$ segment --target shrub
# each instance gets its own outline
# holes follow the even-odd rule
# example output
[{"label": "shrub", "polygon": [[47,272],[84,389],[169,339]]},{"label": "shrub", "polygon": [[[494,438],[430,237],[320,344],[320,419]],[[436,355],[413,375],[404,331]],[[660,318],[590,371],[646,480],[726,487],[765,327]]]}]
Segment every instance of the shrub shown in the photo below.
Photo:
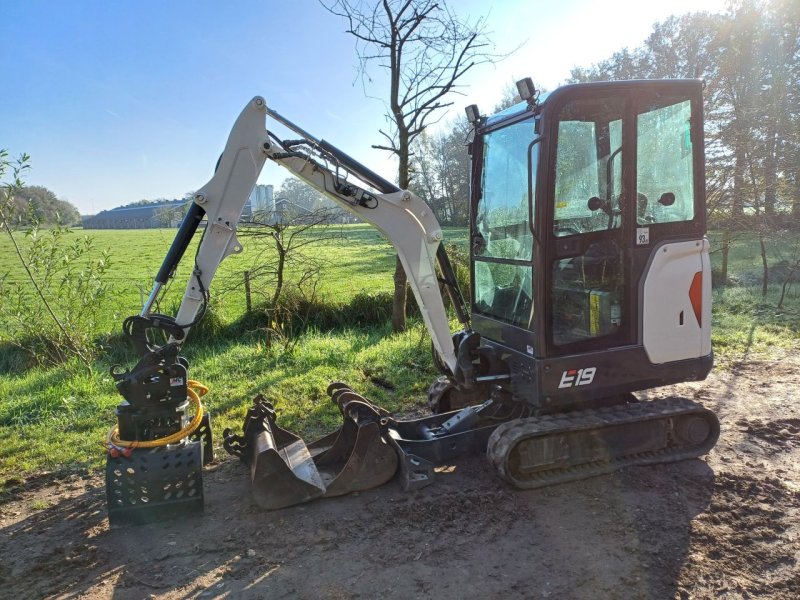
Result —
[{"label": "shrub", "polygon": [[7,273],[0,278],[0,315],[5,326],[0,332],[0,340],[20,348],[37,364],[61,364],[75,357],[89,367],[100,347],[96,343],[97,326],[110,290],[104,276],[110,264],[108,250],[97,250],[92,238],[85,235],[77,237],[70,236],[71,231],[59,225],[45,230],[34,224],[25,231],[26,247],[19,246],[18,256],[29,275],[30,285],[21,287]]},{"label": "shrub", "polygon": [[22,174],[28,167],[28,156],[23,154],[17,161],[10,161],[5,151],[0,150],[0,177],[4,177],[7,170],[11,169],[11,181],[0,185],[0,226],[9,238],[26,276],[24,285],[12,280],[8,272],[0,275],[0,321],[5,325],[0,330],[0,344],[12,345],[24,351],[37,363],[61,364],[75,357],[89,368],[99,349],[95,341],[98,319],[110,288],[102,279],[109,266],[109,253],[96,250],[92,237],[86,236],[71,236],[69,229],[59,224],[49,229],[40,228],[36,215],[28,215],[26,228],[22,232],[27,243],[21,244],[13,224],[16,194],[23,188]]}]

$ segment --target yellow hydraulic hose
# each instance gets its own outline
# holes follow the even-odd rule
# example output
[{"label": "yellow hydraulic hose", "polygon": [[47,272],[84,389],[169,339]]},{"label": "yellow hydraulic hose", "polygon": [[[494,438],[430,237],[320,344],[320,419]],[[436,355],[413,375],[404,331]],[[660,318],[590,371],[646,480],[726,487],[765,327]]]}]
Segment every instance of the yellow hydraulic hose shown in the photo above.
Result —
[{"label": "yellow hydraulic hose", "polygon": [[195,406],[195,413],[193,419],[186,427],[175,433],[165,437],[153,440],[145,441],[129,441],[120,439],[117,425],[111,428],[108,435],[107,440],[108,445],[124,448],[151,448],[163,446],[177,442],[194,432],[200,424],[203,416],[203,409],[200,398],[208,392],[208,388],[204,385],[194,380],[188,380],[187,391],[189,398]]}]

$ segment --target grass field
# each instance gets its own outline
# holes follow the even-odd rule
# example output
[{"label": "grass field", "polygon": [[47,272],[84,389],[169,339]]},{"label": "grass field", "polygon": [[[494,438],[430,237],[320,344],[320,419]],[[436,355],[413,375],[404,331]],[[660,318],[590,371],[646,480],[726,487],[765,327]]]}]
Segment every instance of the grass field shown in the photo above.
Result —
[{"label": "grass field", "polygon": [[[214,341],[186,345],[185,352],[191,366],[191,376],[212,387],[205,401],[212,414],[218,443],[224,427],[240,428],[245,405],[258,390],[274,400],[285,425],[311,437],[331,429],[339,420],[324,392],[329,381],[341,378],[389,409],[408,408],[425,403],[425,390],[436,374],[429,355],[429,337],[417,321],[404,334],[392,335],[387,325],[305,331],[290,354],[266,346],[263,334],[251,330],[225,328],[246,312],[241,273],[271,250],[264,242],[242,238],[247,251],[223,261],[212,289],[215,293],[214,312],[219,334]],[[101,443],[108,428],[115,422],[114,407],[120,402],[108,370],[115,361],[130,365],[134,355],[117,346],[119,338],[111,337],[112,348],[101,355],[90,371],[76,364],[55,368],[19,368],[8,345],[0,346],[5,356],[0,359],[0,486],[38,472],[100,466],[103,460]],[[713,342],[718,364],[725,366],[730,360],[796,348],[800,327],[798,291],[796,284],[783,310],[776,309],[779,284],[771,284],[767,298],[761,296],[760,287],[729,286],[715,291]],[[395,259],[390,247],[371,227],[354,225],[337,228],[335,237],[307,246],[305,251],[326,261],[318,287],[318,299],[325,304],[345,305],[359,293],[390,292]],[[75,232],[71,235],[92,235],[98,248],[110,248],[112,265],[107,277],[113,288],[111,300],[101,307],[98,334],[101,341],[117,331],[123,318],[138,311],[173,236],[175,230],[128,230]],[[731,274],[759,273],[760,263],[755,240],[739,239],[731,252]],[[25,290],[24,274],[16,263],[7,238],[0,238],[0,255],[9,279]],[[172,313],[179,302],[191,266],[182,265],[161,307]],[[465,230],[446,230],[448,241],[466,244]],[[254,304],[271,291],[254,282]],[[391,382],[393,389],[386,389],[384,381]]]},{"label": "grass field", "polygon": [[[317,291],[321,301],[331,303],[345,302],[359,292],[389,292],[392,288],[391,274],[394,268],[394,254],[390,246],[374,228],[366,225],[330,226],[321,233],[312,232],[309,237],[321,237],[319,241],[300,250],[304,254],[321,260],[324,270]],[[123,317],[138,312],[152,285],[154,277],[175,235],[175,229],[152,229],[148,230],[75,230],[74,236],[88,235],[94,239],[97,249],[109,249],[111,253],[111,270],[104,279],[113,284],[113,301],[103,310],[102,331],[118,328]],[[224,322],[233,320],[245,313],[244,271],[252,271],[275,255],[271,241],[262,237],[251,239],[240,229],[239,237],[245,249],[241,255],[229,257],[221,263],[214,280],[215,310]],[[193,267],[191,260],[199,239],[197,235],[188,250],[162,302],[162,309],[178,305]],[[0,256],[5,257],[0,273],[8,272],[8,282],[23,289],[29,287],[24,271],[15,259],[10,241],[0,236]],[[254,280],[253,285],[253,303],[271,294],[272,288],[267,281]],[[462,229],[445,230],[449,240],[466,244],[466,231]],[[296,279],[298,269],[288,266],[288,280]]]}]

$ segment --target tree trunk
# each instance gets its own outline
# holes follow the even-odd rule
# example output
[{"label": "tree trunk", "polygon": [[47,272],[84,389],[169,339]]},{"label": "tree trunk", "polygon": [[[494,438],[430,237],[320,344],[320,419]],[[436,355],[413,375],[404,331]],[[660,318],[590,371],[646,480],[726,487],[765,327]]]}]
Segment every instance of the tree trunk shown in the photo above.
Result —
[{"label": "tree trunk", "polygon": [[284,279],[284,274],[286,251],[281,242],[280,243],[276,237],[276,247],[278,255],[278,261],[276,269],[276,283],[272,301],[272,307],[273,309],[277,308],[278,303],[282,290]]},{"label": "tree trunk", "polygon": [[731,214],[734,218],[743,216],[744,211],[744,196],[745,192],[744,187],[745,161],[745,147],[741,137],[741,132],[736,135],[735,148],[734,180],[733,201],[731,209]]},{"label": "tree trunk", "polygon": [[769,278],[769,270],[764,235],[764,231],[759,231],[759,240],[763,270],[762,289],[762,296],[767,297]]},{"label": "tree trunk", "polygon": [[795,228],[800,222],[800,169],[795,165],[794,186],[794,197],[792,201],[792,207],[791,212]]},{"label": "tree trunk", "polygon": [[764,165],[764,212],[769,217],[774,216],[776,211],[777,185],[777,148],[778,142],[776,138],[777,133],[774,124],[770,128],[767,136],[766,155]]},{"label": "tree trunk", "polygon": [[731,241],[731,236],[730,229],[726,226],[723,232],[722,245],[722,255],[720,279],[721,279],[720,285],[727,285],[728,279],[728,267],[729,253]]},{"label": "tree trunk", "polygon": [[[396,255],[396,262],[394,276],[394,289],[392,309],[392,327],[394,332],[397,333],[404,331],[406,327],[407,279],[407,277],[400,260]],[[399,130],[399,164],[398,171],[399,187],[404,190],[408,189],[409,183],[409,163],[408,134],[402,129]]]},{"label": "tree trunk", "polygon": [[392,310],[392,330],[397,333],[405,330],[406,322],[407,279],[407,277],[399,257],[396,257],[396,262],[394,276],[394,290]]},{"label": "tree trunk", "polygon": [[782,284],[781,294],[777,306],[778,309],[782,309],[783,305],[786,295],[789,286],[793,280],[794,274],[800,266],[800,260],[798,260],[791,267],[786,275]]}]

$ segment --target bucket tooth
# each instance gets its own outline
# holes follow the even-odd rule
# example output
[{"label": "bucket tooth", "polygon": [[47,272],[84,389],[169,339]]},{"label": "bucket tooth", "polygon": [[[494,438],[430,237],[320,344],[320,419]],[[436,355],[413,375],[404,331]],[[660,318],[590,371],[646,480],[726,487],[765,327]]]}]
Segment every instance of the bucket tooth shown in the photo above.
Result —
[{"label": "bucket tooth", "polygon": [[337,388],[332,391],[331,396],[332,401],[339,407],[340,411],[344,414],[345,406],[355,401],[367,406],[371,412],[378,418],[387,417],[391,415],[388,411],[374,404],[359,394],[348,388]]}]

